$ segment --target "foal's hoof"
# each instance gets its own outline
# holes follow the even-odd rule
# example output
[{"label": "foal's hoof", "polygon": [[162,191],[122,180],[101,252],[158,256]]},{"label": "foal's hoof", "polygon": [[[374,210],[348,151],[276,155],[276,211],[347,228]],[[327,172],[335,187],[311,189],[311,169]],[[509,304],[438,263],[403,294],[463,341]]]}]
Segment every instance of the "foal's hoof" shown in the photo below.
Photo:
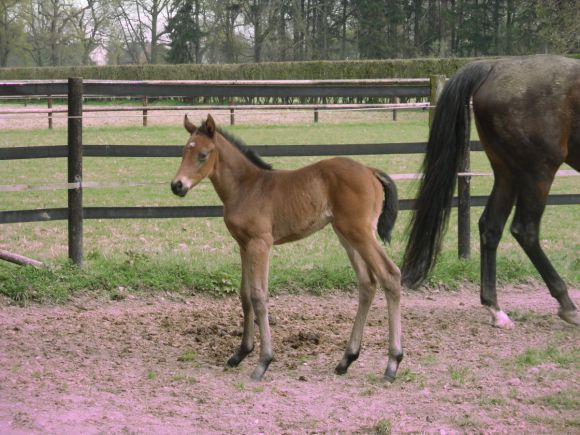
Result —
[{"label": "foal's hoof", "polygon": [[514,324],[504,311],[498,311],[493,313],[492,314],[492,322],[493,326],[498,328],[503,329],[509,330],[514,328]]},{"label": "foal's hoof", "polygon": [[228,359],[226,363],[227,367],[232,368],[237,367],[241,361],[241,360],[238,355],[234,355]]},{"label": "foal's hoof", "polygon": [[253,381],[260,382],[262,379],[265,372],[265,370],[264,369],[260,367],[256,367],[256,369],[254,370],[250,376],[250,377]]},{"label": "foal's hoof", "polygon": [[383,379],[385,382],[392,383],[394,382],[396,378],[396,374],[385,373],[383,377]]},{"label": "foal's hoof", "polygon": [[573,325],[579,326],[580,324],[580,312],[577,310],[572,310],[564,311],[561,309],[559,309],[558,314],[559,317],[565,321]]},{"label": "foal's hoof", "polygon": [[347,371],[348,367],[343,366],[342,364],[338,364],[335,368],[335,374],[339,375],[343,375],[347,373]]}]

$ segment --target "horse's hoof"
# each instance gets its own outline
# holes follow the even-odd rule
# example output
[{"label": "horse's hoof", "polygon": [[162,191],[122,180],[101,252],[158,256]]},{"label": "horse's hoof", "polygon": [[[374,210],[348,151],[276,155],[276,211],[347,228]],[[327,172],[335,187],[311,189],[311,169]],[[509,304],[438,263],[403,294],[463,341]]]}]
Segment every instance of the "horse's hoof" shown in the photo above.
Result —
[{"label": "horse's hoof", "polygon": [[396,377],[394,374],[386,373],[385,373],[383,377],[383,379],[385,382],[392,383],[395,381]]},{"label": "horse's hoof", "polygon": [[342,364],[338,364],[340,365],[337,365],[334,371],[335,371],[335,374],[339,375],[343,375],[347,373],[347,371],[348,367],[344,367]]},{"label": "horse's hoof", "polygon": [[261,368],[256,368],[252,373],[250,376],[250,377],[253,381],[260,382],[262,379],[265,372],[266,371],[259,369]]},{"label": "horse's hoof", "polygon": [[228,359],[228,360],[226,363],[227,367],[229,368],[233,368],[238,366],[240,362],[239,356],[235,355]]},{"label": "horse's hoof", "polygon": [[573,325],[580,326],[580,312],[577,310],[572,310],[564,311],[561,309],[559,309],[558,314],[559,317],[565,321]]},{"label": "horse's hoof", "polygon": [[492,315],[492,322],[493,326],[502,329],[510,330],[514,328],[514,324],[508,316],[504,312],[500,310],[501,311],[494,312]]}]

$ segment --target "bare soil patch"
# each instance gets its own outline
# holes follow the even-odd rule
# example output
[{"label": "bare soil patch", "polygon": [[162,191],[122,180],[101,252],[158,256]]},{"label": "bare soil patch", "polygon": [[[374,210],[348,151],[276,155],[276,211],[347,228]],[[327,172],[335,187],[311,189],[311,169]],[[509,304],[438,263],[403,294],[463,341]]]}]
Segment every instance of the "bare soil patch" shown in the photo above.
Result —
[{"label": "bare soil patch", "polygon": [[[310,123],[314,122],[314,111],[310,109],[280,109],[246,110],[242,108],[235,110],[235,124],[277,124]],[[177,110],[155,110],[152,105],[147,112],[147,125],[180,125],[185,114],[191,117],[196,122],[211,113],[219,125],[226,126],[230,123],[230,109],[217,110],[213,109]],[[89,104],[84,106],[83,127],[141,126],[143,122],[143,115],[142,110],[115,112],[86,112],[96,107],[102,110],[103,106],[93,106]],[[344,110],[333,109],[319,111],[319,122],[323,123],[366,122],[381,122],[392,120],[392,110],[362,110],[358,109]],[[18,114],[0,114],[0,129],[37,129],[48,128],[48,115],[44,113],[22,113]],[[53,118],[53,128],[67,128],[67,118],[66,113],[54,113]],[[418,116],[415,114],[409,115],[409,111],[398,111],[398,117],[403,120],[406,116]],[[14,108],[25,109],[21,106],[3,105],[0,108],[7,111]],[[53,109],[66,109],[66,106],[55,105]]]},{"label": "bare soil patch", "polygon": [[[341,356],[352,325],[357,299],[355,294],[337,293],[322,297],[310,295],[286,295],[271,298],[275,360],[261,383],[250,382],[249,375],[257,359],[256,351],[237,369],[224,371],[224,363],[240,342],[242,314],[238,298],[217,299],[198,295],[131,296],[116,301],[84,295],[62,306],[15,306],[0,300],[0,433],[344,433],[388,432],[579,433],[578,407],[580,387],[577,362],[548,359],[522,364],[515,360],[527,351],[554,348],[562,355],[578,354],[580,329],[566,324],[555,315],[557,305],[544,288],[534,283],[501,289],[500,298],[506,311],[513,311],[516,328],[508,332],[490,327],[487,312],[480,307],[477,289],[471,286],[454,293],[431,290],[403,295],[403,327],[405,354],[396,383],[386,384],[380,380],[386,364],[386,309],[384,295],[378,294],[371,310],[360,357],[345,376],[334,376],[333,369]],[[579,300],[580,291],[572,290],[572,297]]]}]

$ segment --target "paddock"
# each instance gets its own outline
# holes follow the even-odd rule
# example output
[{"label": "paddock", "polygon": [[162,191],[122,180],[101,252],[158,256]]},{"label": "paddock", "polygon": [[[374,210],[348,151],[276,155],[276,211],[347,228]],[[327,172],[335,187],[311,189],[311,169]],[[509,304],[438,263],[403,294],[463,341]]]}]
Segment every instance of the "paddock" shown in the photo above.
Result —
[{"label": "paddock", "polygon": [[[380,293],[371,308],[361,356],[346,376],[335,376],[332,368],[342,353],[356,308],[356,292],[330,292],[321,297],[307,294],[273,296],[270,301],[271,312],[276,321],[272,327],[276,359],[261,383],[252,382],[247,378],[258,357],[253,354],[235,370],[224,370],[224,363],[242,332],[242,314],[238,299],[174,294],[131,296],[119,301],[81,294],[65,305],[17,307],[4,300],[0,303],[0,423],[1,433],[94,432],[171,433],[186,432],[303,433],[307,432],[342,433],[462,432],[505,433],[572,433],[578,430],[579,368],[578,329],[564,323],[554,313],[556,305],[542,286],[532,282],[500,288],[502,300],[517,325],[512,332],[491,328],[487,313],[479,307],[478,287],[466,285],[457,291],[431,289],[404,293],[402,300],[406,355],[394,384],[381,381],[385,355],[385,299]],[[576,289],[571,295],[578,300],[580,293]]]},{"label": "paddock", "polygon": [[[451,269],[460,278],[451,287],[438,271],[428,287],[402,295],[402,312],[406,354],[396,383],[389,385],[380,382],[386,347],[385,299],[378,293],[369,315],[361,356],[345,377],[335,377],[332,368],[341,355],[357,308],[352,276],[340,281],[326,275],[339,275],[347,264],[327,233],[307,240],[294,250],[275,250],[271,274],[277,279],[270,299],[276,359],[261,384],[247,380],[257,356],[253,354],[236,369],[224,371],[224,362],[240,340],[242,315],[237,296],[237,253],[219,218],[128,219],[112,220],[102,218],[85,220],[85,252],[88,265],[107,258],[128,263],[144,273],[144,264],[167,266],[166,254],[199,279],[205,266],[212,280],[202,292],[201,281],[177,291],[157,287],[143,275],[144,286],[132,288],[124,281],[103,283],[101,290],[76,292],[65,304],[46,303],[42,295],[19,302],[0,297],[0,433],[60,432],[245,432],[249,433],[338,432],[382,433],[421,432],[571,433],[578,429],[579,330],[564,323],[555,314],[556,304],[530,271],[530,279],[505,282],[499,289],[505,308],[517,325],[511,332],[490,328],[487,312],[480,308],[478,288],[462,279],[477,281],[477,271],[470,269],[473,259],[459,264],[466,269]],[[178,159],[171,157],[152,159],[88,157],[85,161],[85,182],[126,183],[128,175],[147,186],[84,187],[85,207],[172,207],[184,205],[171,197],[168,185]],[[2,224],[0,246],[50,263],[67,256],[67,220]],[[580,231],[575,226],[566,237],[558,226],[561,213],[574,217],[579,205],[548,207],[542,237],[556,255],[559,269],[577,285],[573,255]],[[22,175],[25,160],[2,161],[4,173],[17,176],[1,184],[30,185],[63,184],[66,158],[37,159],[29,174]],[[66,204],[66,189],[2,192],[4,209],[59,208]],[[355,157],[394,174],[416,172],[418,158],[367,155]],[[328,127],[323,117],[313,131],[298,132],[313,120],[309,118],[282,129],[269,126],[275,134],[298,141]],[[426,130],[414,121],[427,114],[416,111],[397,120],[406,141],[420,141]],[[368,138],[394,134],[374,124],[394,124],[381,112],[374,112],[370,121],[357,114],[353,123],[361,123]],[[147,135],[167,137],[169,145],[183,145],[181,113],[175,113],[176,134],[150,120]],[[509,242],[500,255],[509,260],[498,268],[527,274],[526,261]],[[44,140],[45,114],[40,125],[29,134],[35,145],[62,145],[62,128]],[[246,127],[239,117],[234,133],[254,145],[263,128],[256,120]],[[399,258],[404,244],[405,211],[395,230],[395,239],[387,251]],[[294,167],[321,157],[265,157],[279,167]],[[109,131],[86,128],[86,143],[114,144]],[[576,177],[561,177],[553,193],[577,194]],[[457,254],[457,234],[450,230],[443,258],[454,265]],[[188,201],[188,205],[215,205],[209,186],[202,185],[200,194]],[[296,277],[320,274],[326,278],[325,288],[304,286]],[[486,177],[472,177],[471,186],[474,196],[488,194]],[[413,180],[399,181],[405,199],[412,195]],[[489,173],[474,152],[470,170]],[[470,219],[472,233],[480,210],[477,206]],[[18,266],[0,262],[0,273]],[[11,138],[24,136],[18,131],[2,135]],[[579,290],[570,290],[573,300],[580,300]],[[478,257],[477,245],[472,245],[472,257]],[[129,129],[124,139],[136,133]]]}]

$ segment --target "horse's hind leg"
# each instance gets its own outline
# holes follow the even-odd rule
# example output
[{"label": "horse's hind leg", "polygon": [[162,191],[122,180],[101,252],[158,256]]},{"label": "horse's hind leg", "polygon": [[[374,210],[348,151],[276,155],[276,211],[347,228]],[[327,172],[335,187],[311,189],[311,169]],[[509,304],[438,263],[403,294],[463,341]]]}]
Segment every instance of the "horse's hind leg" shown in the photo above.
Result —
[{"label": "horse's hind leg", "polygon": [[513,205],[515,197],[515,189],[510,177],[504,177],[502,173],[496,170],[496,176],[491,194],[479,222],[481,257],[480,255],[481,290],[480,294],[481,302],[491,312],[493,326],[510,329],[514,325],[509,318],[500,308],[497,300],[496,285],[496,263],[497,249],[508,217]]},{"label": "horse's hind leg", "polygon": [[551,295],[560,303],[559,316],[564,320],[573,324],[580,325],[580,316],[574,304],[569,296],[567,286],[554,268],[542,249],[539,242],[539,230],[541,218],[545,207],[546,200],[553,178],[538,182],[539,177],[530,176],[521,181],[514,219],[511,228],[511,232],[522,247],[546,283]]},{"label": "horse's hind leg", "polygon": [[389,357],[384,376],[387,381],[394,381],[398,367],[403,357],[401,342],[401,311],[400,307],[401,285],[401,276],[399,268],[389,259],[371,231],[353,229],[351,222],[341,223],[337,221],[335,227],[348,241],[361,257],[368,269],[382,287],[386,296],[388,307],[389,337]]},{"label": "horse's hind leg", "polygon": [[340,375],[345,374],[350,366],[358,357],[360,352],[364,327],[370,306],[376,292],[377,283],[374,277],[360,256],[340,234],[335,230],[339,238],[347,253],[358,280],[359,299],[359,303],[350,338],[343,357],[335,369],[335,372]]}]

